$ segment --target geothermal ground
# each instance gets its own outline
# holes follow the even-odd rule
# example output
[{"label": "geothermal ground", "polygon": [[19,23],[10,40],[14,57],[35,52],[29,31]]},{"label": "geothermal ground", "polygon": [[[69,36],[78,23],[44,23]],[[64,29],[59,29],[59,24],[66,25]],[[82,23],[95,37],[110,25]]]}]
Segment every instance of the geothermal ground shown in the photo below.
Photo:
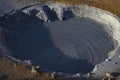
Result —
[{"label": "geothermal ground", "polygon": [[[14,65],[15,67],[17,66],[17,68],[22,65],[26,67],[22,67],[27,73],[27,77],[24,78],[29,79],[33,79],[34,75],[37,75],[37,77],[35,80],[44,79],[42,78],[47,76],[48,77],[44,80],[49,80],[53,79],[53,76],[56,75],[61,76],[66,78],[69,77],[76,79],[74,80],[80,79],[83,77],[89,78],[88,77],[96,78],[105,77],[107,72],[108,73],[110,74],[115,73],[119,73],[120,72],[120,68],[119,63],[120,65],[119,57],[120,53],[119,52],[120,34],[119,36],[120,24],[119,17],[118,17],[107,11],[102,10],[97,8],[85,5],[73,5],[58,3],[49,2],[37,4],[31,3],[30,5],[29,2],[25,4],[19,3],[19,6],[14,3],[10,2],[6,0],[7,1],[1,1],[2,3],[7,2],[6,3],[0,10],[1,18],[0,16],[1,36],[1,50],[3,54],[5,55],[1,54],[2,63],[4,59],[8,61],[4,63],[10,63]],[[20,73],[19,69],[16,69],[12,68],[12,70],[17,71],[16,74]],[[31,71],[30,70],[32,65],[37,65],[37,68],[33,67]],[[5,72],[4,75],[8,75],[12,71],[10,70],[9,72]],[[19,80],[20,78],[14,77],[12,79],[17,80],[15,79]],[[1,75],[3,75],[4,70],[1,70]],[[45,76],[44,72],[46,73],[47,72],[51,74],[49,76],[47,73]],[[39,65],[41,70],[37,70]],[[42,71],[44,75],[39,75]],[[21,78],[22,80],[24,75],[18,74],[22,76]],[[89,73],[89,76],[85,74]],[[8,79],[12,77],[10,76],[8,77]],[[14,62],[12,63],[10,61],[10,60]],[[40,73],[37,73],[37,71],[40,72]],[[2,79],[4,78],[3,76]]]}]

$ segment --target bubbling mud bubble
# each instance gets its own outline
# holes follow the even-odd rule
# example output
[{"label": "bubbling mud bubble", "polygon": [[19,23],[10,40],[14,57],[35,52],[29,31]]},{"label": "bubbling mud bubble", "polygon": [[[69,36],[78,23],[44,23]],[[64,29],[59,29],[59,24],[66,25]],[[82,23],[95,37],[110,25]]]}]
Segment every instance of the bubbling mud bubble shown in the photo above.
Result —
[{"label": "bubbling mud bubble", "polygon": [[47,68],[53,71],[59,72],[70,73],[87,73],[93,70],[93,69],[95,65],[100,63],[106,59],[107,57],[108,59],[108,54],[112,51],[118,46],[119,42],[118,40],[117,42],[119,36],[115,37],[119,34],[117,33],[120,26],[119,23],[116,18],[109,13],[99,9],[93,8],[95,7],[90,7],[83,5],[79,5],[75,6],[69,5],[49,3],[50,4],[45,4],[28,8],[20,12],[17,12],[8,16],[7,20],[5,20],[3,25],[5,29],[3,29],[8,46],[9,46],[14,53],[13,56],[20,59],[24,60],[26,59],[31,60],[34,64],[42,66]]}]

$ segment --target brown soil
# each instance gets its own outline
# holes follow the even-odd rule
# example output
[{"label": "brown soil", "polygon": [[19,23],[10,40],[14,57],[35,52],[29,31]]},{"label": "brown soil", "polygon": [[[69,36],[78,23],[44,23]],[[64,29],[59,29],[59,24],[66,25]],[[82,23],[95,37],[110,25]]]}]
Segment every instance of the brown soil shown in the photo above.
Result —
[{"label": "brown soil", "polygon": [[1,50],[0,53],[0,80],[53,80],[53,78],[50,74],[42,73],[43,72],[38,73],[36,69],[34,69],[34,66],[32,69],[28,67],[28,64],[19,63],[15,61],[13,61],[10,59],[4,56],[3,52]]},{"label": "brown soil", "polygon": [[96,7],[109,11],[119,16],[120,16],[120,0],[49,0],[52,1],[56,1],[61,2],[67,4],[85,4]]}]

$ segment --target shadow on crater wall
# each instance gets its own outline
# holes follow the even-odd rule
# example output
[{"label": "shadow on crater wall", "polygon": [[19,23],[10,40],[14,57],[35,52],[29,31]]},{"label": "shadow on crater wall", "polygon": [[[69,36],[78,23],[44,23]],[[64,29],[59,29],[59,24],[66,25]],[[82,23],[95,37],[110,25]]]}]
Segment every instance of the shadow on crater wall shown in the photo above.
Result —
[{"label": "shadow on crater wall", "polygon": [[52,22],[58,20],[58,18],[56,12],[48,7],[48,5],[44,5],[43,8],[43,10],[48,18],[48,20],[50,20]]},{"label": "shadow on crater wall", "polygon": [[42,66],[54,71],[69,73],[78,73],[76,72],[86,73],[92,70],[94,67],[93,65],[84,60],[77,60],[69,57],[65,55],[64,54],[59,48],[55,46],[51,38],[51,34],[49,30],[43,23],[43,21],[32,15],[33,16],[30,16],[21,12],[18,12],[14,14],[7,17],[7,19],[2,19],[2,23],[1,24],[3,28],[7,42],[8,45],[14,53],[15,54],[11,54],[15,57],[23,60],[27,59],[26,60],[30,59],[33,63],[33,64]]}]

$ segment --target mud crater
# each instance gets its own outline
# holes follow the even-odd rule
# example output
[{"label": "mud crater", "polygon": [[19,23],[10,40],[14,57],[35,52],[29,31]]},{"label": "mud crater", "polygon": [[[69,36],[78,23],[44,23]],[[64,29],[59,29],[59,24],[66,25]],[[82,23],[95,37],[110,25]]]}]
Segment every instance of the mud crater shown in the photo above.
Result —
[{"label": "mud crater", "polygon": [[24,11],[19,11],[7,16],[7,18],[2,20],[3,21],[1,24],[3,28],[3,32],[4,32],[7,43],[13,53],[12,56],[19,59],[24,60],[31,60],[32,64],[39,65],[53,71],[67,73],[87,73],[93,70],[94,66],[98,64],[108,58],[108,53],[113,50],[114,50],[116,45],[113,38],[109,33],[109,29],[107,32],[105,26],[105,25],[94,20],[84,17],[80,17],[74,13],[71,9],[67,8],[67,11],[64,7],[60,12],[62,15],[60,18],[60,14],[57,13],[55,9],[50,9],[52,8],[47,5],[42,5],[42,8],[40,5],[41,10],[39,10],[34,7],[29,9],[25,9]]}]

